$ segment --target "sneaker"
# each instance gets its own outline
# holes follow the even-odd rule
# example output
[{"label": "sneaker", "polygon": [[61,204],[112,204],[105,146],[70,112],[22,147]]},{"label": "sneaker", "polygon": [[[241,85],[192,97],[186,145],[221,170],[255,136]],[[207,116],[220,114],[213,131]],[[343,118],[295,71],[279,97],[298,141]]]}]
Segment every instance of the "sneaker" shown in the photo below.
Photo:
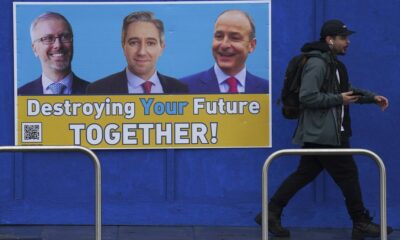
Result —
[{"label": "sneaker", "polygon": [[[278,207],[272,206],[270,202],[269,206],[268,219],[268,230],[273,236],[278,237],[289,237],[290,235],[290,231],[282,226],[281,223],[281,217],[282,211],[283,209]],[[254,219],[257,224],[262,225],[262,213],[259,213]]]},{"label": "sneaker", "polygon": [[[372,221],[373,218],[369,216],[369,212],[365,211],[362,216],[358,219],[353,221],[352,238],[352,240],[362,240],[367,237],[380,237],[381,232],[380,231],[380,225],[373,222]],[[387,233],[388,235],[393,232],[393,231],[392,227],[388,226],[387,227]]]}]

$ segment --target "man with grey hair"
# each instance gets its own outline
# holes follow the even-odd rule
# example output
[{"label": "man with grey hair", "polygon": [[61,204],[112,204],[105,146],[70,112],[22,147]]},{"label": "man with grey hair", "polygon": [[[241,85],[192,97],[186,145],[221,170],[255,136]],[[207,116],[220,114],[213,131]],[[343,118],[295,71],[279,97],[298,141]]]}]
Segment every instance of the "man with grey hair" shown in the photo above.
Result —
[{"label": "man with grey hair", "polygon": [[160,74],[156,69],[157,60],[161,55],[165,47],[164,32],[164,27],[162,21],[155,18],[153,12],[133,12],[124,18],[123,22],[121,42],[124,53],[127,63],[127,67],[120,72],[111,75],[97,81],[89,85],[87,89],[87,94],[140,94],[163,93],[187,93],[187,86],[176,79]]},{"label": "man with grey hair", "polygon": [[208,70],[186,77],[180,80],[188,85],[190,93],[269,93],[269,85],[268,80],[252,75],[246,68],[246,62],[248,55],[254,51],[256,46],[255,27],[253,20],[247,13],[240,10],[228,10],[221,13],[216,20],[214,27],[214,34],[212,44],[212,53],[216,63]]},{"label": "man with grey hair", "polygon": [[71,69],[71,63],[73,56],[73,34],[71,25],[63,15],[53,12],[46,12],[35,18],[30,27],[30,33],[32,44],[32,49],[35,55],[40,60],[42,69],[42,74],[39,78],[28,83],[18,89],[18,95],[32,95],[55,94],[84,94],[87,86],[90,83],[81,79],[74,74]]}]

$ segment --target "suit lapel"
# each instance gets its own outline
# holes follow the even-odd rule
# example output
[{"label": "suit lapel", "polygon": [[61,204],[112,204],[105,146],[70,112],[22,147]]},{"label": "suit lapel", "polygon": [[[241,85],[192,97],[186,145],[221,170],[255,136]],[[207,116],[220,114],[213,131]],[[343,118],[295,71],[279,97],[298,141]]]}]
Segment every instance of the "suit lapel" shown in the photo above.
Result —
[{"label": "suit lapel", "polygon": [[164,93],[168,93],[172,92],[172,89],[170,89],[170,84],[169,86],[168,81],[165,76],[164,76],[158,72],[157,71],[157,75],[160,81]]},{"label": "suit lapel", "polygon": [[34,94],[40,94],[40,95],[44,94],[43,90],[42,77],[41,75],[39,78],[35,80],[35,84],[33,85],[32,92]]},{"label": "suit lapel", "polygon": [[80,83],[80,79],[74,74],[73,75],[72,84],[71,88],[71,92],[72,94],[76,94],[79,93],[78,90],[81,89]]},{"label": "suit lapel", "polygon": [[126,73],[126,71],[125,69],[116,76],[117,78],[114,82],[116,83],[112,85],[114,86],[112,87],[115,91],[116,92],[124,94],[129,94],[128,85],[128,81]]},{"label": "suit lapel", "polygon": [[201,79],[201,80],[205,85],[205,91],[203,92],[218,93],[220,92],[218,81],[214,70],[214,67],[212,67],[206,72],[206,76]]},{"label": "suit lapel", "polygon": [[260,83],[256,81],[253,81],[254,78],[252,74],[250,74],[247,70],[246,72],[245,88],[245,92],[248,93],[254,92],[254,91],[260,87]]}]

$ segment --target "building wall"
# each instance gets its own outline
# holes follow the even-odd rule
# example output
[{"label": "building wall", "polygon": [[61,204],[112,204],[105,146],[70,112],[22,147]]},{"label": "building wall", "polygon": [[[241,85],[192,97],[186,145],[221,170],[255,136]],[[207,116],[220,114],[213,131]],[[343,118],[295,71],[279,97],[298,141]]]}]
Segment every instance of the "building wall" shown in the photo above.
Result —
[{"label": "building wall", "polygon": [[[264,160],[273,152],[281,149],[297,147],[291,144],[291,137],[296,123],[285,119],[281,116],[279,106],[272,104],[273,147],[266,149],[126,150],[96,151],[102,163],[103,177],[103,224],[174,225],[178,224],[251,226],[255,215],[261,210],[261,171]],[[384,159],[387,168],[388,223],[399,229],[400,193],[398,186],[400,179],[399,147],[398,147],[400,131],[397,125],[400,118],[398,90],[399,64],[400,0],[375,1],[363,0],[272,0],[272,99],[274,103],[279,95],[284,73],[288,60],[297,53],[304,43],[319,39],[319,28],[325,20],[333,18],[341,19],[357,33],[350,37],[351,43],[347,56],[341,58],[347,65],[351,82],[356,86],[370,89],[390,98],[390,108],[383,113],[375,106],[352,106],[353,135],[352,142],[353,147],[373,150]],[[66,153],[1,153],[0,158],[0,224],[83,224],[94,223],[94,175],[89,158],[78,154]],[[298,193],[285,210],[284,223],[290,226],[307,227],[311,226],[326,227],[338,227],[351,226],[340,191],[326,173],[322,173],[314,182]],[[2,127],[0,145],[14,145],[14,120],[12,2],[8,0],[1,3],[0,40],[0,72],[2,86],[0,90],[0,123]],[[369,158],[356,156],[365,203],[372,215],[379,219],[379,175],[377,166]],[[297,157],[284,157],[272,163],[270,170],[270,196],[285,177],[296,168]]]}]

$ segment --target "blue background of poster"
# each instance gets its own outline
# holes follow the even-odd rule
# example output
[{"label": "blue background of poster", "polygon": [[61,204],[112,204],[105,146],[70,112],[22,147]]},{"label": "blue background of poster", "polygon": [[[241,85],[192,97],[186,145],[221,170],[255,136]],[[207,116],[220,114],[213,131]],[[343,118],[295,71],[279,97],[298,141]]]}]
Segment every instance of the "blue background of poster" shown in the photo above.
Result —
[{"label": "blue background of poster", "polygon": [[54,11],[62,14],[70,21],[74,34],[74,55],[72,64],[73,72],[80,77],[91,82],[120,71],[127,65],[121,46],[121,32],[123,17],[134,11],[153,11],[156,17],[164,21],[166,47],[157,64],[158,70],[165,75],[179,78],[208,69],[215,63],[211,53],[211,47],[214,23],[218,15],[226,9],[240,9],[248,12],[255,22],[257,43],[256,50],[250,55],[246,64],[249,71],[262,78],[269,79],[269,27],[268,4],[264,3],[249,4],[237,3],[224,4],[206,3],[169,4],[146,4],[142,3],[136,4],[129,3],[109,4],[64,4],[16,5],[16,29],[18,50],[17,55],[18,78],[17,83],[17,88],[41,75],[40,61],[33,56],[29,31],[30,25],[34,18],[47,11]]}]

